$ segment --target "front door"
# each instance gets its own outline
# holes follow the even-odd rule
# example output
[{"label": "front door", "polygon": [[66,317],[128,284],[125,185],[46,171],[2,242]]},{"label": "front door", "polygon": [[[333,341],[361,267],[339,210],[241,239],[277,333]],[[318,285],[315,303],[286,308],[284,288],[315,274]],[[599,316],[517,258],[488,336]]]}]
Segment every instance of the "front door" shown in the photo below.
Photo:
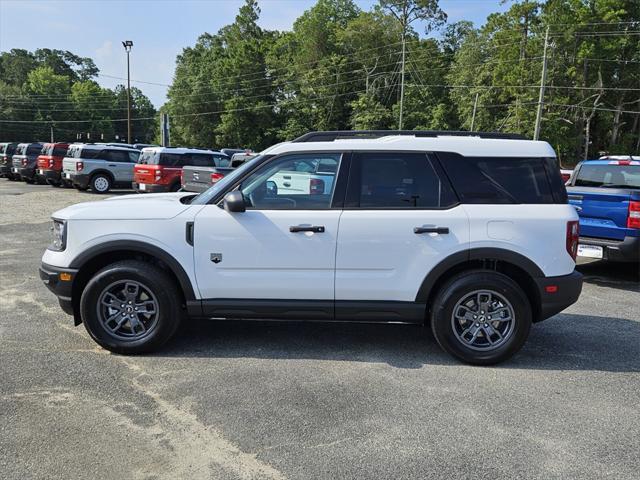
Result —
[{"label": "front door", "polygon": [[411,153],[391,152],[385,153],[363,152],[353,154],[344,211],[340,220],[336,261],[336,317],[340,319],[422,321],[425,306],[415,305],[419,287],[432,268],[450,254],[467,249],[469,240],[469,220],[446,181],[440,179],[437,167],[425,153]]},{"label": "front door", "polygon": [[[341,154],[333,153],[289,154],[273,159],[258,169],[239,185],[247,204],[247,212],[231,213],[216,205],[207,205],[196,215],[194,230],[195,267],[198,286],[207,314],[222,316],[244,315],[268,317],[270,313],[282,318],[283,309],[288,310],[291,316],[307,314],[309,307],[317,306],[318,318],[331,318],[333,313],[336,242],[341,209],[332,209],[332,201]],[[278,189],[277,181],[285,175],[295,175],[299,183],[306,181],[310,186],[318,183],[316,171],[319,162],[332,163],[334,172],[323,172],[322,178],[325,188]]]}]

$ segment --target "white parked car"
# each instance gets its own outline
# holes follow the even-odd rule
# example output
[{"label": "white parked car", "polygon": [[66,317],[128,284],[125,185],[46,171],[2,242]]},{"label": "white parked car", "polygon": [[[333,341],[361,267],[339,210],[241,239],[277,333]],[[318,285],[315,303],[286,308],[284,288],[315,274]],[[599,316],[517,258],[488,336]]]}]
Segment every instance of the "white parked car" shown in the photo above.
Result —
[{"label": "white parked car", "polygon": [[509,358],[523,346],[532,324],[554,315],[576,301],[581,291],[582,276],[574,270],[578,235],[577,213],[569,204],[553,149],[545,142],[530,141],[503,134],[374,131],[370,132],[316,132],[270,148],[235,170],[200,195],[176,193],[125,196],[71,206],[53,214],[53,242],[42,257],[41,278],[58,297],[63,309],[86,327],[93,339],[105,348],[122,354],[153,351],[169,340],[183,317],[239,318],[411,323],[430,325],[438,343],[457,358],[473,364],[492,364]]}]

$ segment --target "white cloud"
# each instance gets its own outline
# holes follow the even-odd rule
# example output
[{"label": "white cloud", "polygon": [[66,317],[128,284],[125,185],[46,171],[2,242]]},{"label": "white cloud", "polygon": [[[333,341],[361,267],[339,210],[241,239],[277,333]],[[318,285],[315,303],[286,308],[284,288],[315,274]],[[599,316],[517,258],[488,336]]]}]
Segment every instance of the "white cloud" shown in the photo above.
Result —
[{"label": "white cloud", "polygon": [[102,45],[95,51],[95,54],[98,59],[105,59],[111,57],[113,48],[112,50],[113,45],[111,41],[107,40],[108,41],[104,41]]}]

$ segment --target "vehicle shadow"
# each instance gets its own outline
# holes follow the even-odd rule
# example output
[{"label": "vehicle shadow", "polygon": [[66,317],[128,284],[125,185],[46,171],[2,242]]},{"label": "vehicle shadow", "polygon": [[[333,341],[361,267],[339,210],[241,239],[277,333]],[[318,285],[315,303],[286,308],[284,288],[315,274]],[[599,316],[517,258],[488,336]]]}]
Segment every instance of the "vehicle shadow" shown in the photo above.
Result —
[{"label": "vehicle shadow", "polygon": [[640,292],[640,264],[636,263],[621,263],[600,261],[578,264],[576,269],[584,275],[584,282],[596,285],[602,287],[606,287],[635,292]]},{"label": "vehicle shadow", "polygon": [[[461,364],[440,349],[428,328],[410,325],[356,324],[252,321],[195,320],[185,322],[174,340],[157,355],[171,357],[297,359],[381,363],[404,369],[416,369],[431,365],[457,366]],[[534,326],[527,342],[517,356],[497,367],[511,369],[608,371],[613,372],[640,372],[640,321],[572,314],[561,314]]]}]

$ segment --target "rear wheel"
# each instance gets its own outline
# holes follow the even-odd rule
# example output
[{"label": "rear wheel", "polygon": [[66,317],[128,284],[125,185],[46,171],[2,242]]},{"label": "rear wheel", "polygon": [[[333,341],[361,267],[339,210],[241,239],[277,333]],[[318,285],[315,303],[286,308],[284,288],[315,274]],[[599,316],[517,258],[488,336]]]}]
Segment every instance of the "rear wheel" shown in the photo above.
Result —
[{"label": "rear wheel", "polygon": [[149,352],[157,349],[170,339],[178,327],[182,314],[179,294],[175,283],[163,270],[144,262],[128,260],[110,265],[101,270],[89,281],[81,297],[80,309],[84,325],[93,339],[103,347],[115,353],[132,354]]},{"label": "rear wheel", "polygon": [[112,185],[112,180],[108,175],[99,173],[92,177],[90,182],[91,188],[93,192],[102,194],[107,193],[110,189]]},{"label": "rear wheel", "polygon": [[464,362],[477,365],[488,365],[498,363],[511,357],[521,348],[528,336],[532,320],[531,307],[528,299],[520,287],[510,278],[500,273],[491,271],[473,271],[461,273],[449,280],[439,291],[433,304],[431,319],[431,327],[438,344],[446,351]]},{"label": "rear wheel", "polygon": [[182,185],[178,182],[174,182],[170,187],[170,192],[177,192],[180,190],[181,186]]}]

